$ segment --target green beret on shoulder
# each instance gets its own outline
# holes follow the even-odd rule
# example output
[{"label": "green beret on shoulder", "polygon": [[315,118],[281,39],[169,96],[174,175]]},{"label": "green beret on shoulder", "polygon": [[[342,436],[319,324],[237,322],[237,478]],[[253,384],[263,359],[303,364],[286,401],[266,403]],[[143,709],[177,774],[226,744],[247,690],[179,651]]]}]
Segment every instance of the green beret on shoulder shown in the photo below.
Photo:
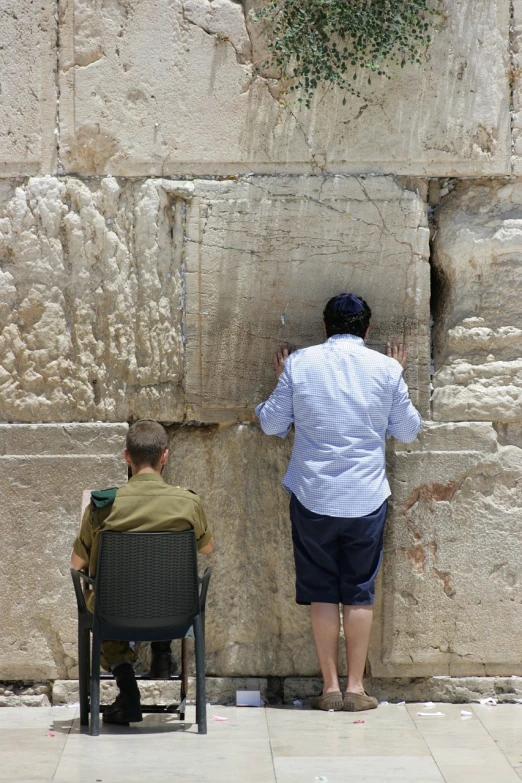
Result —
[{"label": "green beret on shoulder", "polygon": [[95,508],[101,509],[113,504],[116,496],[117,488],[112,488],[101,490],[96,490],[91,492],[91,502]]}]

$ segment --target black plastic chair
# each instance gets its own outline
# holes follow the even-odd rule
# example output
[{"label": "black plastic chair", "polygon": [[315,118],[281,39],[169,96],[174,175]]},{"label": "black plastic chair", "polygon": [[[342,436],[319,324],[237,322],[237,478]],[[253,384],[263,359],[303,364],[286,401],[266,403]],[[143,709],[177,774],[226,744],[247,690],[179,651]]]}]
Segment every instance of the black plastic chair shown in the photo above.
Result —
[{"label": "black plastic chair", "polygon": [[[80,725],[89,725],[89,711],[91,716],[89,733],[96,737],[99,733],[100,689],[100,645],[103,640],[154,641],[182,638],[181,703],[177,709],[182,721],[184,717],[188,678],[186,635],[192,628],[195,644],[196,674],[196,719],[199,734],[206,734],[205,655],[205,605],[211,569],[207,568],[202,578],[198,576],[196,540],[194,530],[178,532],[158,532],[150,533],[105,531],[101,533],[96,578],[92,578],[83,572],[71,569],[78,608],[78,641],[79,661]],[[87,609],[80,579],[94,587],[96,599],[93,614]],[[144,706],[143,712],[168,711],[163,708]],[[90,634],[92,632],[92,660],[91,655]]]}]

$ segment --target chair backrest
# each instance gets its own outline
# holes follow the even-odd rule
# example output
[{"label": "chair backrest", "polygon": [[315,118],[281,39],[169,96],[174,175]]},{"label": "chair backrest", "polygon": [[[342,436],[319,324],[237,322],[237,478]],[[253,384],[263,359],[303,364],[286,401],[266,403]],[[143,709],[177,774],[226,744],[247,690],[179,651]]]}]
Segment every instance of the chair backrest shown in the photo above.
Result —
[{"label": "chair backrest", "polygon": [[[200,611],[198,582],[196,541],[194,530],[176,532],[158,532],[148,533],[103,531],[100,536],[95,592],[95,619],[103,626],[123,631],[132,629],[135,640],[145,639],[165,632],[166,636],[156,638],[177,638],[167,632],[190,626]],[[126,638],[119,634],[114,638]]]}]

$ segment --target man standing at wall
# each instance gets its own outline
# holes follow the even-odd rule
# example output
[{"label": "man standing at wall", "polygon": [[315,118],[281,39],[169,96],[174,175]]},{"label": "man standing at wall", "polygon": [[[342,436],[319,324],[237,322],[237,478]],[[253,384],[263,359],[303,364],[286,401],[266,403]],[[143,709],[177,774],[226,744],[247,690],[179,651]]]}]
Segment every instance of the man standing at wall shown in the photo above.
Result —
[{"label": "man standing at wall", "polygon": [[[363,681],[373,616],[374,584],[382,559],[384,527],[390,490],[385,471],[385,438],[390,435],[406,443],[416,437],[423,421],[409,399],[407,387],[402,376],[407,357],[404,347],[395,340],[387,345],[387,356],[366,348],[364,342],[369,333],[371,310],[364,300],[352,294],[343,294],[330,300],[324,311],[324,324],[327,338],[325,343],[291,353],[287,345],[281,346],[274,355],[274,366],[278,379],[277,387],[267,401],[255,409],[265,434],[285,437],[294,423],[295,438],[292,456],[283,484],[291,494],[290,509],[296,573],[296,603],[311,605],[312,628],[324,682],[323,693],[312,702],[315,709],[356,711],[376,708],[377,700],[365,692]],[[341,695],[338,674],[338,654],[340,627],[339,604],[342,604],[348,671],[346,694]]]}]

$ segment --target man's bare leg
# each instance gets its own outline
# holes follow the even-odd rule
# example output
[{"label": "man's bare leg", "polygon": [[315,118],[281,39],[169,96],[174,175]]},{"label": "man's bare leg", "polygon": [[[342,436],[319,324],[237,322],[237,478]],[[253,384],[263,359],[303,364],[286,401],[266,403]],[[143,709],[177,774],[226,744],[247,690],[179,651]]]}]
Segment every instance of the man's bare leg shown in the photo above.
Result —
[{"label": "man's bare leg", "polygon": [[373,605],[344,605],[343,610],[343,624],[346,643],[347,667],[348,667],[347,692],[365,694],[363,680],[367,657],[373,617]]},{"label": "man's bare leg", "polygon": [[324,683],[323,688],[323,694],[341,691],[338,676],[338,654],[340,625],[339,608],[338,604],[313,602],[311,606],[311,619],[314,638]]}]

